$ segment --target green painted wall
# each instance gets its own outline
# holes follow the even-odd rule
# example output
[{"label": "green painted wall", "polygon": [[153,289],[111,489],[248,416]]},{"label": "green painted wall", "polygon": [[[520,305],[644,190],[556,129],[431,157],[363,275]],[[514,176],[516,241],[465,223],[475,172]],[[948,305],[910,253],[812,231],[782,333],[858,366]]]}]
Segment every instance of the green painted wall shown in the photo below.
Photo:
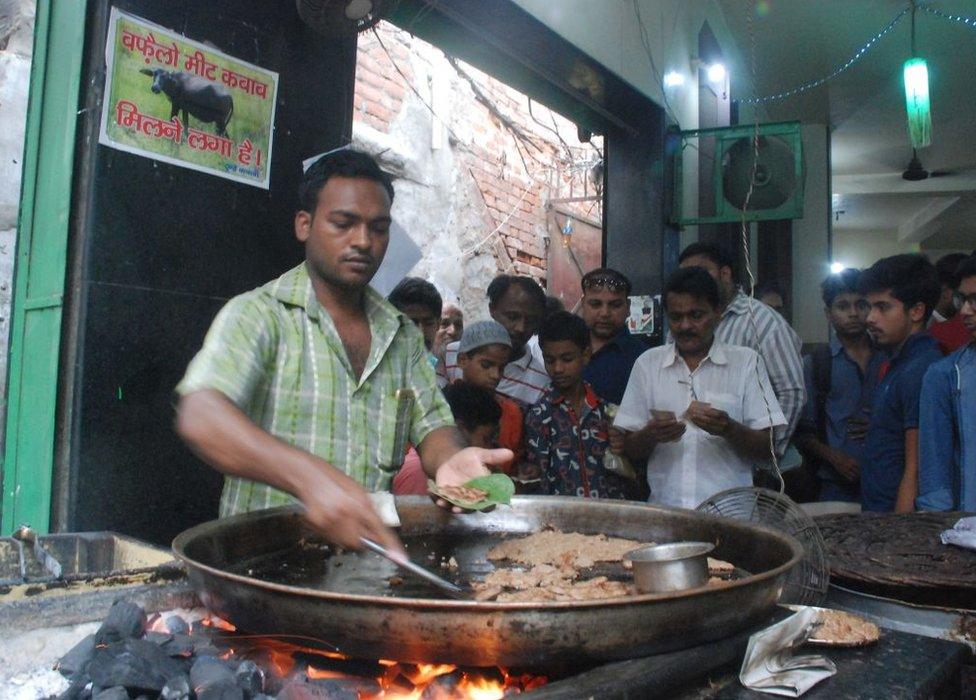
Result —
[{"label": "green painted wall", "polygon": [[44,533],[49,526],[54,458],[56,404],[62,313],[80,73],[83,53],[86,3],[78,1],[38,0],[33,54],[14,280],[5,450],[3,462],[2,527],[0,534],[6,535],[24,521]]}]

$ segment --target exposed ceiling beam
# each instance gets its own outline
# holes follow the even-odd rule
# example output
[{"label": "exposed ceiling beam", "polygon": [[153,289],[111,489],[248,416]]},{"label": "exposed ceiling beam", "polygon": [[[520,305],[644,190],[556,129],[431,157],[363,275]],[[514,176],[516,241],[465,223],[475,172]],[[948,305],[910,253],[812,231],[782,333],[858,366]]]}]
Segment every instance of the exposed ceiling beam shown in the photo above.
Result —
[{"label": "exposed ceiling beam", "polygon": [[901,223],[898,228],[898,240],[913,243],[922,241],[939,230],[941,220],[951,208],[959,202],[961,198],[957,197],[934,197],[923,207],[910,217]]}]

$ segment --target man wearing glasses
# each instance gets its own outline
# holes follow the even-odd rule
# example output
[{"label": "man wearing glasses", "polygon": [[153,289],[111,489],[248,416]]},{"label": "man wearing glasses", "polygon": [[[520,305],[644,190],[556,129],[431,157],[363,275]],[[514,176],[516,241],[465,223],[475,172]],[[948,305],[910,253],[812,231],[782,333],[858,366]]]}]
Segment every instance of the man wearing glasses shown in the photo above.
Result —
[{"label": "man wearing glasses", "polygon": [[642,340],[631,335],[627,327],[631,286],[629,279],[618,271],[608,268],[599,268],[587,272],[581,279],[582,295],[579,314],[586,323],[590,334],[590,359],[583,371],[583,379],[588,382],[599,397],[612,404],[620,405],[634,362],[649,348]]},{"label": "man wearing glasses", "polygon": [[948,356],[930,366],[924,377],[920,402],[920,453],[918,494],[915,506],[920,510],[976,510],[976,255],[961,262],[956,271],[957,285],[953,300],[958,311],[957,315],[969,334],[968,343]]},{"label": "man wearing glasses", "polygon": [[817,348],[803,359],[807,398],[793,441],[804,457],[806,467],[816,476],[820,486],[819,500],[859,502],[860,498],[858,484],[867,420],[883,357],[872,343],[867,333],[866,320],[869,308],[866,300],[858,291],[860,271],[849,268],[825,278],[821,286],[826,316],[834,334],[830,342]]}]

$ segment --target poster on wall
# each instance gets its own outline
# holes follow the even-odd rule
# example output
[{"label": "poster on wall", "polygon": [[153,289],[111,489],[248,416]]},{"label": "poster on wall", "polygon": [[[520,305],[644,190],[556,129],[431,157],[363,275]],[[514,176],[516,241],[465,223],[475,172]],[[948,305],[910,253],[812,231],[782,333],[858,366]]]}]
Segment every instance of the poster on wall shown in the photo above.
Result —
[{"label": "poster on wall", "polygon": [[99,142],[113,148],[267,189],[269,181],[278,74],[238,59],[113,7],[106,45],[106,77]]}]

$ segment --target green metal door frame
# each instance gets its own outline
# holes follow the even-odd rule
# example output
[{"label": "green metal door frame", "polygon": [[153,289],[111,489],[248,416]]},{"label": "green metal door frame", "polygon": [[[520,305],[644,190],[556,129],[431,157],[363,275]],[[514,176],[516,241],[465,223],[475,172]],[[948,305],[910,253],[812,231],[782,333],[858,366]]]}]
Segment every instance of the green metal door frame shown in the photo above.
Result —
[{"label": "green metal door frame", "polygon": [[67,254],[78,103],[85,34],[86,4],[85,0],[38,0],[30,83],[14,276],[5,443],[2,468],[1,534],[8,534],[23,521],[41,532],[47,532],[50,521],[62,313]]}]

